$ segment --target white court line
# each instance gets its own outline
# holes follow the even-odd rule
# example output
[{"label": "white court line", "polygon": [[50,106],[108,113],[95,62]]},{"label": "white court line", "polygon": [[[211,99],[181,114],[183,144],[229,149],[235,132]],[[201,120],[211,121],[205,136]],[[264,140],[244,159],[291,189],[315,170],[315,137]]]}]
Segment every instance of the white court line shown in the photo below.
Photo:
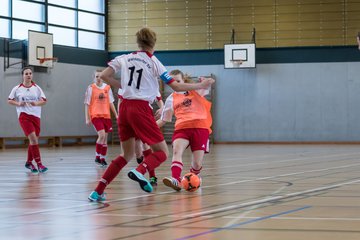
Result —
[{"label": "white court line", "polygon": [[[319,158],[325,158],[340,157],[344,157],[352,155],[356,155],[356,157],[360,154],[358,153],[349,153],[345,154],[335,154],[327,155],[303,157],[293,158],[284,160],[274,161],[268,161],[255,163],[237,164],[233,164],[230,166],[223,166],[219,168],[222,169],[229,168],[233,168],[235,166],[251,166],[269,164],[273,164],[289,162],[295,162],[302,161],[311,160]],[[244,158],[233,158],[232,161],[238,160],[242,160]],[[209,169],[220,169],[217,167],[218,168],[206,168]],[[343,159],[346,160],[353,160],[351,159]],[[224,161],[228,160],[229,159],[224,159]],[[314,163],[318,163],[320,162],[316,162]],[[252,159],[254,158],[253,156]]]},{"label": "white court line", "polygon": [[[360,218],[325,218],[315,217],[317,218],[311,217],[274,217],[271,219],[288,220],[305,220],[322,221],[360,221]],[[260,217],[237,217],[225,216],[221,218],[226,218],[251,219],[256,219]]]},{"label": "white court line", "polygon": [[[236,217],[234,217],[234,219],[228,222],[223,226],[224,228],[229,227],[235,224],[239,219],[244,218],[249,214],[255,209],[259,207],[259,205],[255,205],[251,206],[245,211],[241,214]],[[277,190],[268,195],[271,196],[275,195],[279,193],[288,186],[282,186]]]},{"label": "white court line", "polygon": [[[227,183],[208,186],[200,187],[202,188],[206,188],[220,186],[229,185],[246,182],[253,182],[262,180],[271,179],[279,177],[296,175],[311,172],[318,172],[331,170],[336,169],[356,166],[360,165],[360,164],[353,164],[337,167],[329,168],[313,170],[298,172],[288,174],[284,174],[267,177],[258,178],[249,180],[245,180]],[[84,207],[89,206],[93,206],[94,203],[89,202],[85,204],[75,205],[67,207],[55,208],[38,211],[26,212],[20,215],[25,215],[38,214],[69,209]],[[145,194],[147,195],[139,195],[131,197],[116,199],[109,201],[105,201],[105,203],[111,203],[115,202],[122,201],[137,199],[148,197],[153,197],[154,194]],[[248,203],[244,203],[244,206],[252,205],[258,202],[258,204],[263,203],[268,201],[277,200],[276,198],[286,198],[281,196],[279,197],[269,198],[265,198],[265,201],[261,200],[253,201]],[[166,192],[154,193],[157,195],[161,195],[170,193],[174,193],[174,191],[164,191]],[[342,185],[346,185],[359,182],[360,180],[352,181],[348,183]],[[338,184],[336,184],[331,187],[324,187],[328,189],[334,187],[341,186]],[[288,193],[286,197],[291,197]],[[308,191],[303,191],[302,194]],[[315,188],[320,190],[322,188]]]},{"label": "white court line", "polygon": [[240,183],[250,182],[255,181],[259,181],[277,178],[280,177],[286,177],[291,176],[308,173],[320,172],[338,169],[346,168],[350,167],[359,166],[360,164],[359,162],[359,164],[355,164],[345,165],[337,167],[335,167],[320,169],[306,171],[290,173],[277,175],[273,176],[251,179],[236,181],[225,183],[224,183],[213,185],[202,186],[201,188],[208,188],[216,186],[223,186],[232,185]]},{"label": "white court line", "polygon": [[305,194],[313,193],[314,192],[326,190],[356,183],[360,183],[360,179],[357,180],[355,180],[337,184],[330,185],[322,187],[310,189],[308,190],[291,193],[280,196],[268,197],[261,199],[240,204],[234,205],[229,206],[201,212],[191,214],[183,216],[183,217],[187,218],[198,217],[204,215],[214,214],[221,211],[227,211],[239,208],[266,203],[271,201],[275,201],[298,196]]}]

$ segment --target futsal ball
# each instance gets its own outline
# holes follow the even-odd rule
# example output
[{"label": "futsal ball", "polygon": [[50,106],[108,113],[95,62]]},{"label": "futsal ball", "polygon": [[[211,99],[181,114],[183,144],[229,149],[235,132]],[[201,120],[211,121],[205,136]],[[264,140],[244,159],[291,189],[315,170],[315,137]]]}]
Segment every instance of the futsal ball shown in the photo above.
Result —
[{"label": "futsal ball", "polygon": [[196,191],[200,186],[201,182],[200,177],[193,173],[188,173],[184,175],[181,181],[182,188],[187,191],[192,192]]}]

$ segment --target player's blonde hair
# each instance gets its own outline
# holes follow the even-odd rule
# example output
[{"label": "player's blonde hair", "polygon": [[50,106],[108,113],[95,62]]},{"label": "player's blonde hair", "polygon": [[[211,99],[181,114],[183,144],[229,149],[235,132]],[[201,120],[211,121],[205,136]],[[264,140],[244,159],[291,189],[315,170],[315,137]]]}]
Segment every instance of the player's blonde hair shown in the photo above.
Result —
[{"label": "player's blonde hair", "polygon": [[170,73],[170,75],[176,75],[180,74],[185,83],[194,83],[194,81],[192,80],[190,75],[186,74],[185,74],[181,71],[177,69],[173,70]]},{"label": "player's blonde hair", "polygon": [[140,49],[141,48],[143,50],[149,50],[154,48],[157,39],[156,37],[156,33],[150,29],[148,28],[141,28],[136,34],[136,35],[137,40],[136,41]]}]

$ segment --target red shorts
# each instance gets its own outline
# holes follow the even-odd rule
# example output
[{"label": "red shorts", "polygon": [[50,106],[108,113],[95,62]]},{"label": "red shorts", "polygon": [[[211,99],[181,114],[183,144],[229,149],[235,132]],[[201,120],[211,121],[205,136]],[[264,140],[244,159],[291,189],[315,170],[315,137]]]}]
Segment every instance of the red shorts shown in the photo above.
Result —
[{"label": "red shorts", "polygon": [[209,131],[208,129],[200,128],[187,128],[185,129],[175,130],[173,134],[172,141],[173,142],[177,139],[182,138],[180,139],[185,139],[189,141],[189,145],[192,151],[202,150],[206,153],[210,152],[209,151]]},{"label": "red shorts", "polygon": [[91,120],[93,125],[97,132],[101,130],[105,130],[106,133],[111,132],[112,132],[112,123],[111,119],[99,118],[94,118]]},{"label": "red shorts", "polygon": [[164,138],[159,128],[156,123],[152,110],[149,105],[148,101],[138,100],[131,100],[125,99],[121,102],[120,106],[118,122],[119,130],[119,136],[121,141],[125,141],[133,137],[138,137],[143,143],[147,143],[148,145],[152,145],[163,141]]},{"label": "red shorts", "polygon": [[39,136],[40,132],[40,118],[37,117],[32,115],[27,114],[23,112],[22,112],[19,117],[19,121],[20,125],[22,128],[25,135],[26,136],[28,136],[30,133],[35,132],[36,136]]}]

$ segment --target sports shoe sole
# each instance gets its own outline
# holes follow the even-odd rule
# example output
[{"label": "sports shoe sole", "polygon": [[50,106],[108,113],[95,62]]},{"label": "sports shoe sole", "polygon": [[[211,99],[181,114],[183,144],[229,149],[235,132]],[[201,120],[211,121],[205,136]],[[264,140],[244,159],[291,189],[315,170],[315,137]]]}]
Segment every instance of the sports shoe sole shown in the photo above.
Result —
[{"label": "sports shoe sole", "polygon": [[146,191],[144,192],[149,192],[149,193],[153,191],[153,189],[151,185],[145,177],[140,173],[134,169],[133,169],[128,173],[128,177],[133,180],[138,182],[142,190]]},{"label": "sports shoe sole", "polygon": [[164,178],[163,181],[164,184],[169,187],[177,191],[179,191],[182,189],[178,186],[174,185],[172,179],[168,178]]}]

